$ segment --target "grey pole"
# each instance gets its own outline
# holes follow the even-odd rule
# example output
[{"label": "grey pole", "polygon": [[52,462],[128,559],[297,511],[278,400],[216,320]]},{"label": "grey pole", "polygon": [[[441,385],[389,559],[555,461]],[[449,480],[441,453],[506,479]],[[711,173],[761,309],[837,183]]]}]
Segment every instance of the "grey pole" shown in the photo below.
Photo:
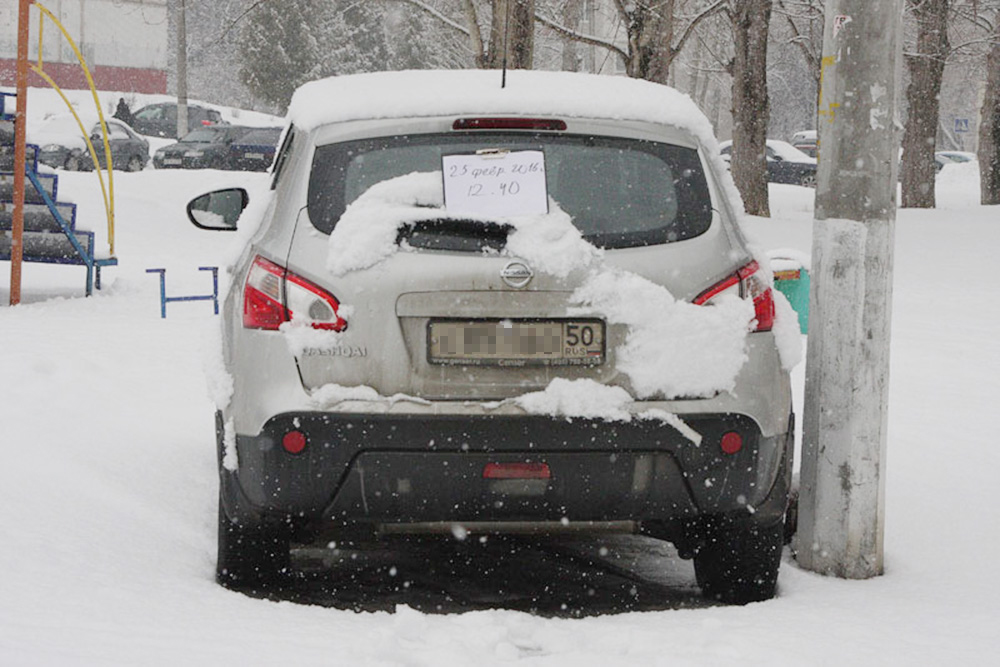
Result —
[{"label": "grey pole", "polygon": [[177,137],[181,138],[188,133],[187,84],[186,27],[186,0],[178,0],[177,19],[177,55]]},{"label": "grey pole", "polygon": [[813,273],[806,381],[799,524],[795,547],[799,564],[806,569],[847,578],[868,578],[883,573],[884,498],[892,276],[899,130],[897,111],[902,35],[902,0],[827,0],[819,116],[820,154],[812,250]]}]

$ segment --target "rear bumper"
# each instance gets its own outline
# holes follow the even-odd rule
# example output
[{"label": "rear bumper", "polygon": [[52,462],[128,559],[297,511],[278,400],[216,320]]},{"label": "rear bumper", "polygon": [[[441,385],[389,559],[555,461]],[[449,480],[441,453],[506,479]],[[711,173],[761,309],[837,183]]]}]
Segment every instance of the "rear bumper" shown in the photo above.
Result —
[{"label": "rear bumper", "polygon": [[[679,519],[701,515],[740,512],[784,512],[783,502],[767,502],[777,482],[786,447],[786,435],[764,437],[753,418],[736,414],[684,415],[684,422],[703,437],[699,445],[660,419],[620,422],[527,415],[454,415],[293,412],[271,418],[258,435],[236,435],[239,469],[223,486],[226,511],[235,519],[292,518],[312,523],[327,521],[357,521],[373,523],[559,521],[631,521]],[[545,463],[551,475],[544,479],[485,479],[483,473],[487,463]],[[305,435],[306,447],[300,454],[290,454],[280,445],[284,435],[293,429]],[[744,441],[741,451],[727,455],[720,446],[723,434],[738,432]],[[223,440],[220,417],[219,442]]]}]

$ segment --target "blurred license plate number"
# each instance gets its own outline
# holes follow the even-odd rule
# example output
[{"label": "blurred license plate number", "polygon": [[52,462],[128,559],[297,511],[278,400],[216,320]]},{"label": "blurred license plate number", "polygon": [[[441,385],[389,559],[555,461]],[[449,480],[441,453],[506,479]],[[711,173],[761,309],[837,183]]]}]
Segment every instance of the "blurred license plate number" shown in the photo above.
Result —
[{"label": "blurred license plate number", "polygon": [[245,153],[245,158],[248,159],[263,159],[264,157],[263,153]]},{"label": "blurred license plate number", "polygon": [[182,159],[178,158],[167,158],[163,160],[164,164],[171,165],[178,165],[182,164]]},{"label": "blurred license plate number", "polygon": [[597,365],[604,362],[604,323],[598,320],[555,321],[474,321],[470,322],[442,321],[431,322],[429,334],[429,362],[437,364],[458,365],[535,366]]}]

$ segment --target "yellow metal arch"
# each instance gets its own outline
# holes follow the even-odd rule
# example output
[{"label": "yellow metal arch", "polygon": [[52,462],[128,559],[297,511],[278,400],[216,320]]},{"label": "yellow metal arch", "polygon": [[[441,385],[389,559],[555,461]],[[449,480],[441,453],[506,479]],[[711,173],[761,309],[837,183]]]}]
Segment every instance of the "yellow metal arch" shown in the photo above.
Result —
[{"label": "yellow metal arch", "polygon": [[[30,66],[31,70],[44,79],[60,96],[77,122],[85,141],[101,186],[106,211],[108,228],[109,250],[112,256],[114,255],[114,201],[113,168],[107,126],[92,76],[80,50],[65,28],[52,12],[37,1],[33,3],[40,10],[38,64]],[[103,146],[107,167],[107,188],[104,179],[96,151],[90,139],[89,134],[76,111],[61,89],[48,74],[43,71],[42,52],[45,17],[49,18],[59,29],[73,50],[84,73],[91,91],[97,111],[102,132]]]}]

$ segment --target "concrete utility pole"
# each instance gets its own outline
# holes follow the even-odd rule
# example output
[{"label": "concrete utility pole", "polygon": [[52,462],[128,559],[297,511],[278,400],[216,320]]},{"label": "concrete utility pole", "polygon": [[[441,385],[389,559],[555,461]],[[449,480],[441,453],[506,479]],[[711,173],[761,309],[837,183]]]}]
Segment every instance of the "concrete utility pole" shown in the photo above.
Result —
[{"label": "concrete utility pole", "polygon": [[902,35],[902,0],[827,0],[819,114],[820,155],[813,236],[813,272],[807,365],[797,558],[803,568],[847,578],[868,578],[883,573],[884,497],[891,298],[899,129],[897,111]]},{"label": "concrete utility pole", "polygon": [[177,134],[178,140],[188,133],[187,83],[186,27],[186,0],[178,0],[177,11],[177,45],[176,62],[177,84]]}]

